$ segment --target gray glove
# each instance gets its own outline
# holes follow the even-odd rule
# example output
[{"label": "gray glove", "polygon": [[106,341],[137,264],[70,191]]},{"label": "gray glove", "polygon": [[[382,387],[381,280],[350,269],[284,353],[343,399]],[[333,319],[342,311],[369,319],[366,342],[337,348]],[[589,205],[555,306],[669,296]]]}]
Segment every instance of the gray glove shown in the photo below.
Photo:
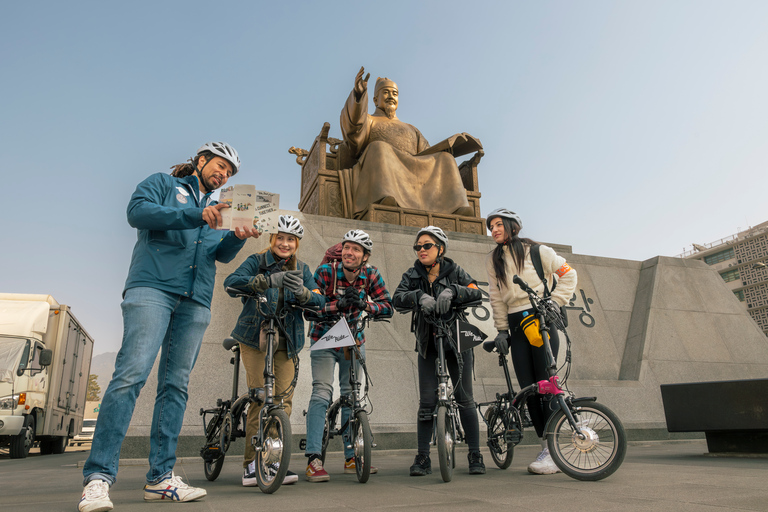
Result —
[{"label": "gray glove", "polygon": [[454,295],[452,288],[447,288],[438,295],[437,302],[437,312],[442,315],[449,311]]},{"label": "gray glove", "polygon": [[295,294],[299,294],[304,288],[303,284],[303,280],[302,271],[298,270],[286,272],[283,278],[283,284],[284,288],[294,293]]},{"label": "gray glove", "polygon": [[268,287],[273,288],[279,288],[283,287],[283,283],[286,273],[282,271],[280,272],[275,272],[270,274],[267,279]]},{"label": "gray glove", "polygon": [[435,309],[437,304],[434,298],[430,295],[426,293],[423,293],[419,300],[420,307],[422,312],[427,313],[432,313]]},{"label": "gray glove", "polygon": [[502,330],[498,332],[498,333],[494,341],[497,351],[501,354],[506,356],[509,352],[509,332],[506,330]]}]

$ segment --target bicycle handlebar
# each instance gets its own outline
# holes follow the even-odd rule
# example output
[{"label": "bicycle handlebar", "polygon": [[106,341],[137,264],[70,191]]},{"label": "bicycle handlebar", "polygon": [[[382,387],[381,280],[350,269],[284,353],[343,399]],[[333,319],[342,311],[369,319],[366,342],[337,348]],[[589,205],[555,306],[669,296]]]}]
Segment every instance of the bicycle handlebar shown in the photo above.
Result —
[{"label": "bicycle handlebar", "polygon": [[[262,303],[267,301],[265,293],[256,292],[229,287],[224,288],[228,294],[234,298],[250,298]],[[287,301],[283,304],[293,308],[311,311],[315,311],[319,308],[313,305],[304,305],[297,302]]]}]

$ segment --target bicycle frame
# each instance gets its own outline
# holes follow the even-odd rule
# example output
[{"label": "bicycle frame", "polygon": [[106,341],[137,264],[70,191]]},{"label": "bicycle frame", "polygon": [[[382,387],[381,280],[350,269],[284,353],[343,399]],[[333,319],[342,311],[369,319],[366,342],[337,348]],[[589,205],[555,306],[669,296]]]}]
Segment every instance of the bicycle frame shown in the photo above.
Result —
[{"label": "bicycle frame", "polygon": [[[370,380],[365,363],[365,359],[357,343],[349,347],[351,362],[349,370],[349,382],[352,390],[347,394],[341,394],[328,408],[326,415],[326,421],[329,425],[328,440],[338,435],[348,436],[350,432],[349,426],[351,419],[355,417],[356,413],[362,410],[369,414],[362,402],[367,394],[368,383]],[[374,319],[370,314],[364,314],[358,320],[352,333],[353,339],[357,340],[357,336],[371,320],[387,321],[383,318]],[[348,419],[336,429],[331,429],[336,413],[342,408],[350,408],[350,414]],[[366,389],[361,398],[361,391],[362,383],[359,378],[358,365],[362,369],[366,384]],[[348,438],[344,442],[351,442]]]}]

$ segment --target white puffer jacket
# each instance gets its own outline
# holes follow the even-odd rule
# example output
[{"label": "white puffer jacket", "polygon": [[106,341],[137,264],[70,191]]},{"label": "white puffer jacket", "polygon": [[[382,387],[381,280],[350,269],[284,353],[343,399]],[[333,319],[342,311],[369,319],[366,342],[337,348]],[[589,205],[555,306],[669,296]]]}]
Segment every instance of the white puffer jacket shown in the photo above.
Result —
[{"label": "white puffer jacket", "polygon": [[[489,290],[495,329],[500,330],[509,330],[508,314],[525,310],[531,307],[527,294],[511,281],[514,275],[518,275],[538,294],[542,296],[544,292],[544,285],[538,276],[532,262],[530,252],[530,246],[525,244],[525,258],[522,272],[518,269],[508,246],[504,246],[503,257],[506,269],[506,276],[507,286],[499,284],[492,262],[493,251],[489,254],[486,260],[486,267],[489,279]],[[547,280],[547,285],[551,289],[553,281],[552,274],[557,275],[557,285],[551,297],[560,307],[567,304],[576,289],[577,281],[577,272],[569,266],[564,258],[560,256],[551,248],[545,245],[540,245],[540,254],[544,273]]]}]

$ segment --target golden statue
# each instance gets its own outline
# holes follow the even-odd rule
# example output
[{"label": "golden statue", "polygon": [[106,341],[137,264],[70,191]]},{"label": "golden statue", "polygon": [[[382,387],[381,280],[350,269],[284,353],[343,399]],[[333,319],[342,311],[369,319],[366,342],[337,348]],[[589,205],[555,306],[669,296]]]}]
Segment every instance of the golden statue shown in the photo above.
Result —
[{"label": "golden statue", "polygon": [[371,116],[367,112],[368,99],[367,86],[370,73],[363,78],[364,66],[356,75],[354,87],[342,109],[340,122],[344,141],[356,163],[346,174],[353,202],[353,214],[359,214],[371,204],[375,204],[450,214],[472,216],[476,213],[467,201],[467,193],[454,157],[483,149],[480,142],[467,134],[458,134],[432,147],[417,128],[397,119],[398,91],[396,83],[387,78],[378,78],[375,85],[373,99],[376,110]]}]

